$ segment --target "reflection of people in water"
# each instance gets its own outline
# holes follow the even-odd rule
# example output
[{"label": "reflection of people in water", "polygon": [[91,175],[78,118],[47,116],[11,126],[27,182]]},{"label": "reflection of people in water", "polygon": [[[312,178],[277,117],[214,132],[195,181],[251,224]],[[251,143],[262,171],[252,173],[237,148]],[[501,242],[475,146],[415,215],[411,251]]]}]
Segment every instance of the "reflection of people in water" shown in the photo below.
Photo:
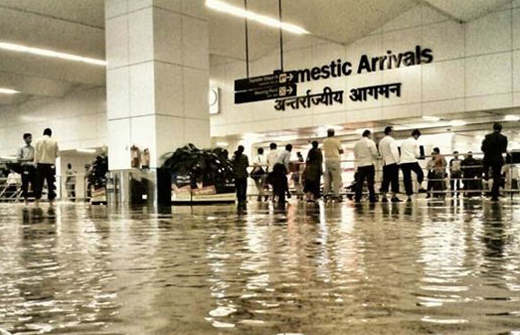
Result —
[{"label": "reflection of people in water", "polygon": [[486,248],[483,256],[490,259],[496,264],[496,258],[504,258],[504,248],[507,243],[508,237],[502,219],[502,214],[501,205],[493,204],[489,207],[484,207],[484,216],[486,220],[483,227],[484,231],[482,239]]}]

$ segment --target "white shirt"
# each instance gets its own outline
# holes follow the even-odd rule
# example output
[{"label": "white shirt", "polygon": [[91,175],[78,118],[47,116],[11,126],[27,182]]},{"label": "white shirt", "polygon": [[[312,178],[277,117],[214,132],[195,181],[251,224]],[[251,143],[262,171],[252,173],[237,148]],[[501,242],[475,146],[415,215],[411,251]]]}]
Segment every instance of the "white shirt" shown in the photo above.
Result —
[{"label": "white shirt", "polygon": [[393,137],[386,135],[379,143],[379,151],[383,159],[384,165],[388,165],[395,164],[399,163],[400,157],[398,147],[396,142]]},{"label": "white shirt", "polygon": [[265,170],[266,169],[268,164],[267,163],[267,159],[264,154],[259,154],[258,156],[257,154],[256,162],[255,160],[254,164],[261,167]]},{"label": "white shirt", "polygon": [[278,157],[277,162],[275,163],[283,164],[286,168],[288,171],[290,162],[291,152],[284,150]]},{"label": "white shirt", "polygon": [[45,164],[50,164],[54,165],[58,156],[59,151],[57,141],[46,135],[37,141],[35,145],[34,162],[38,164],[38,163]]},{"label": "white shirt", "polygon": [[370,139],[366,137],[363,137],[355,143],[354,148],[354,154],[356,162],[356,167],[361,167],[374,165],[375,161],[378,157],[378,152],[375,143]]},{"label": "white shirt", "polygon": [[270,172],[272,172],[274,168],[274,166],[277,162],[279,154],[279,151],[277,150],[271,150],[267,156],[267,164]]},{"label": "white shirt", "polygon": [[420,157],[420,153],[418,141],[413,137],[410,137],[404,141],[403,142],[401,146],[401,155],[400,164],[413,163],[418,162],[418,158]]}]

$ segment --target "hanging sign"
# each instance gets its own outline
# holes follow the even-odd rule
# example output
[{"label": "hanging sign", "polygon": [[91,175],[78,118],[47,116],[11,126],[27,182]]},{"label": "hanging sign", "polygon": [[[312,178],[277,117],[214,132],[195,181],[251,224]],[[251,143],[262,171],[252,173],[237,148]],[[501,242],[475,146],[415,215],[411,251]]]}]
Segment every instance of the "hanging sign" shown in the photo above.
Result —
[{"label": "hanging sign", "polygon": [[265,88],[247,91],[235,92],[235,104],[238,104],[258,101],[275,99],[293,96],[295,96],[297,92],[296,85],[294,84],[289,84],[287,85],[279,86],[268,88],[270,87]]}]

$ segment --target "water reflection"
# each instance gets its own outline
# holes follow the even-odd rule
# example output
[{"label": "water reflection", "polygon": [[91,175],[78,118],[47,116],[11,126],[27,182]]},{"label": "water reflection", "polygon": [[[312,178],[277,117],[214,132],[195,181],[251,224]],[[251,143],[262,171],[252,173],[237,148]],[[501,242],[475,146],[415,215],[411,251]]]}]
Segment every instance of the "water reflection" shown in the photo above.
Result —
[{"label": "water reflection", "polygon": [[520,329],[519,225],[517,204],[498,205],[462,200],[370,205],[292,203],[282,210],[266,204],[249,206],[238,214],[235,206],[214,206],[166,209],[155,213],[146,208],[125,208],[111,209],[78,205],[60,205],[55,208],[27,209],[13,205],[0,205],[0,334],[156,334],[370,334],[383,333],[406,334],[513,334]]}]

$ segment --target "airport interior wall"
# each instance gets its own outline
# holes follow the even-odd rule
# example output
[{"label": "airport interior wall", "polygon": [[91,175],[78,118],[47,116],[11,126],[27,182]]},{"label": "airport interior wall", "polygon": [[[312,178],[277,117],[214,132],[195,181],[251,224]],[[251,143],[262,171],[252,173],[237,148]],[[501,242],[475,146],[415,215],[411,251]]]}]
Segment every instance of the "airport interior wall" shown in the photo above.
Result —
[{"label": "airport interior wall", "polygon": [[52,128],[57,139],[59,139],[60,150],[71,150],[81,148],[92,148],[106,145],[107,135],[106,106],[106,93],[104,87],[90,89],[78,89],[71,92],[62,98],[52,98],[32,99],[18,105],[1,108],[2,121],[0,125],[0,155],[14,155],[19,147],[23,145],[22,135],[26,132],[33,133],[34,137],[38,138],[46,127]]},{"label": "airport interior wall", "polygon": [[[239,61],[211,66],[212,86],[220,88],[221,113],[212,117],[212,136],[221,136],[325,125],[430,115],[488,110],[516,107],[520,105],[520,55],[520,1],[516,1],[503,8],[468,23],[459,23],[426,5],[419,5],[365,37],[347,46],[308,36],[298,37],[286,36],[290,40],[285,47],[284,70],[307,69],[328,64],[339,59],[351,62],[353,73],[349,76],[317,80],[298,84],[298,96],[305,95],[310,88],[312,94],[322,92],[324,87],[329,86],[333,91],[345,90],[344,103],[330,106],[319,105],[311,108],[281,111],[275,110],[273,100],[235,105],[233,80],[246,77],[245,62]],[[432,49],[433,62],[419,65],[356,74],[362,54],[373,57],[414,51],[417,46]],[[402,82],[402,96],[361,102],[349,100],[349,91],[353,88],[384,84]],[[269,74],[280,67],[279,51],[275,50],[270,54],[251,62],[251,77]]]}]

